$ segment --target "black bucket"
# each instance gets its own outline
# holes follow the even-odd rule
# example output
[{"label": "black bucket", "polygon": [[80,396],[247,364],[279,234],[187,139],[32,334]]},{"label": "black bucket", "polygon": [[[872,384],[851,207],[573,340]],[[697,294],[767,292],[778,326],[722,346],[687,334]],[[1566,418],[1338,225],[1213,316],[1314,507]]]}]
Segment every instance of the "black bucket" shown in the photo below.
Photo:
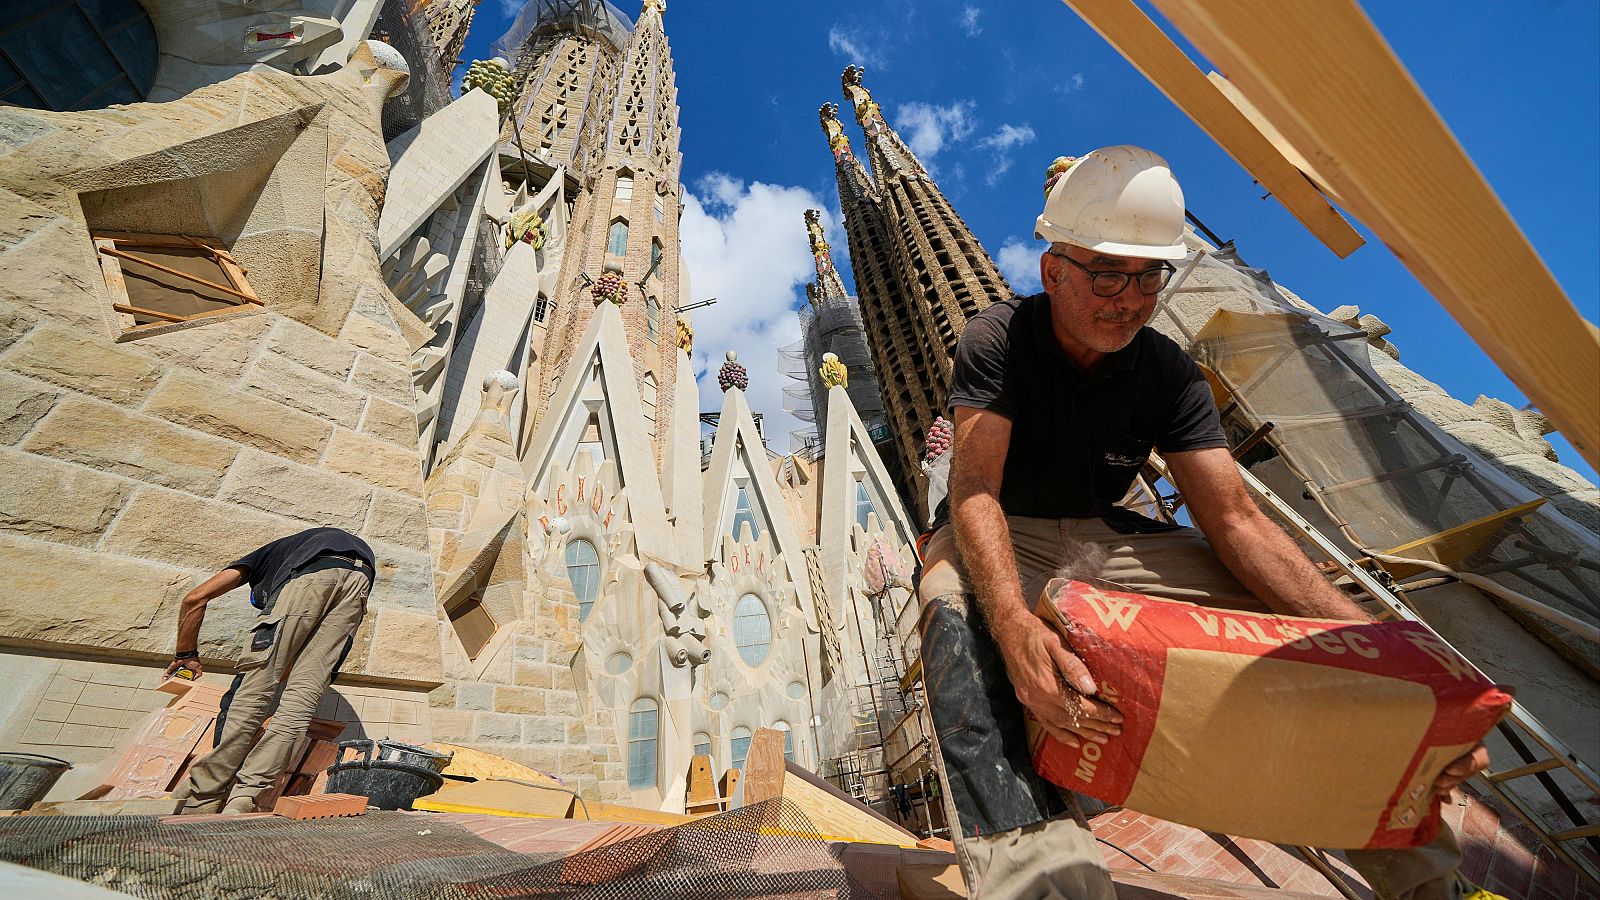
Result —
[{"label": "black bucket", "polygon": [[429,769],[442,774],[452,761],[454,754],[442,754],[414,745],[403,743],[385,738],[377,742],[376,758],[380,760],[403,763]]},{"label": "black bucket", "polygon": [[42,755],[19,753],[0,753],[0,809],[27,809],[44,798],[62,775],[72,768],[72,764],[66,761]]},{"label": "black bucket", "polygon": [[[410,758],[424,760],[425,764],[405,761],[407,754],[397,750],[393,751],[394,758],[382,758],[383,744],[404,747],[411,746],[388,741],[356,740],[339,743],[341,760],[330,768],[326,789],[328,793],[344,793],[368,797],[368,805],[388,810],[411,809],[415,800],[439,790],[444,778],[436,771],[431,760],[416,755]],[[363,752],[359,758],[347,760],[343,759],[346,748],[356,748]],[[410,748],[427,757],[440,756],[419,748]],[[439,768],[448,763],[448,757],[443,757],[444,763]]]}]

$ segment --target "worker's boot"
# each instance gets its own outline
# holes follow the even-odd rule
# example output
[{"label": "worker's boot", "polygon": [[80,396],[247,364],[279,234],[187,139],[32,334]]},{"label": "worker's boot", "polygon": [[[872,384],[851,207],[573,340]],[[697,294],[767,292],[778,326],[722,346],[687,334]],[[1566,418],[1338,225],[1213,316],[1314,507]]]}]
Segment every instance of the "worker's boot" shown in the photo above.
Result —
[{"label": "worker's boot", "polygon": [[221,811],[226,799],[221,797],[207,799],[190,797],[184,799],[184,803],[178,814],[183,815],[197,815],[214,814]]},{"label": "worker's boot", "polygon": [[228,800],[221,810],[222,815],[236,815],[260,812],[253,797],[245,796],[235,796]]}]

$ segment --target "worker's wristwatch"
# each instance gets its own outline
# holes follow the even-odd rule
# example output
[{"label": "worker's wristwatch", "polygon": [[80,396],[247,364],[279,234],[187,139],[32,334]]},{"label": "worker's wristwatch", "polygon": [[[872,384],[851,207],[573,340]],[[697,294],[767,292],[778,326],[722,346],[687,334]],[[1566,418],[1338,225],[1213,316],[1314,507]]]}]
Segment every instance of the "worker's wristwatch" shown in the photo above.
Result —
[{"label": "worker's wristwatch", "polygon": [[183,660],[198,659],[200,654],[199,654],[198,650],[193,650],[189,651],[181,651],[174,654],[174,660],[183,661]]}]

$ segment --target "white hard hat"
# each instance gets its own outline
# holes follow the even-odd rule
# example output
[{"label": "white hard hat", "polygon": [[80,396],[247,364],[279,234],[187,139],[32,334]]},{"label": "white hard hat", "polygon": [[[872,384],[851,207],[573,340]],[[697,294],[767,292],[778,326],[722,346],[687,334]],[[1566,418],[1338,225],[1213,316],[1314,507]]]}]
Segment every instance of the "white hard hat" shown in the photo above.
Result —
[{"label": "white hard hat", "polygon": [[1109,255],[1170,260],[1184,259],[1187,251],[1183,242],[1185,208],[1182,190],[1163,158],[1148,150],[1128,144],[1095,150],[1071,164],[1050,189],[1042,214],[1037,217],[1035,235],[1053,243],[1064,242]]}]

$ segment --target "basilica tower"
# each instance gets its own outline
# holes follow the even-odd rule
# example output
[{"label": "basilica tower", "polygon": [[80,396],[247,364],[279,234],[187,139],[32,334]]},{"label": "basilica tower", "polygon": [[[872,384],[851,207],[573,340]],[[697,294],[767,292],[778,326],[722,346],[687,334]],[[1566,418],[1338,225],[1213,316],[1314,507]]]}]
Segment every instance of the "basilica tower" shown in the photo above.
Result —
[{"label": "basilica tower", "polygon": [[663,30],[664,0],[645,0],[638,22],[630,26],[599,0],[537,0],[529,6],[539,14],[525,41],[515,69],[524,77],[514,128],[527,154],[565,173],[571,216],[537,382],[530,385],[530,407],[540,415],[557,387],[576,342],[594,314],[596,302],[619,302],[643,403],[647,429],[658,460],[670,429],[679,350],[676,325],[681,269],[679,249],[680,167],[677,94],[669,45]]},{"label": "basilica tower", "polygon": [[[871,352],[886,387],[883,398],[903,467],[910,473],[918,470],[924,432],[945,405],[957,339],[971,316],[1012,293],[996,266],[910,149],[888,124],[863,84],[863,69],[853,65],[842,73],[843,89],[864,132],[873,179],[851,152],[832,103],[822,108],[822,124],[834,155],[842,208]],[[920,508],[924,498],[913,496]]]}]

